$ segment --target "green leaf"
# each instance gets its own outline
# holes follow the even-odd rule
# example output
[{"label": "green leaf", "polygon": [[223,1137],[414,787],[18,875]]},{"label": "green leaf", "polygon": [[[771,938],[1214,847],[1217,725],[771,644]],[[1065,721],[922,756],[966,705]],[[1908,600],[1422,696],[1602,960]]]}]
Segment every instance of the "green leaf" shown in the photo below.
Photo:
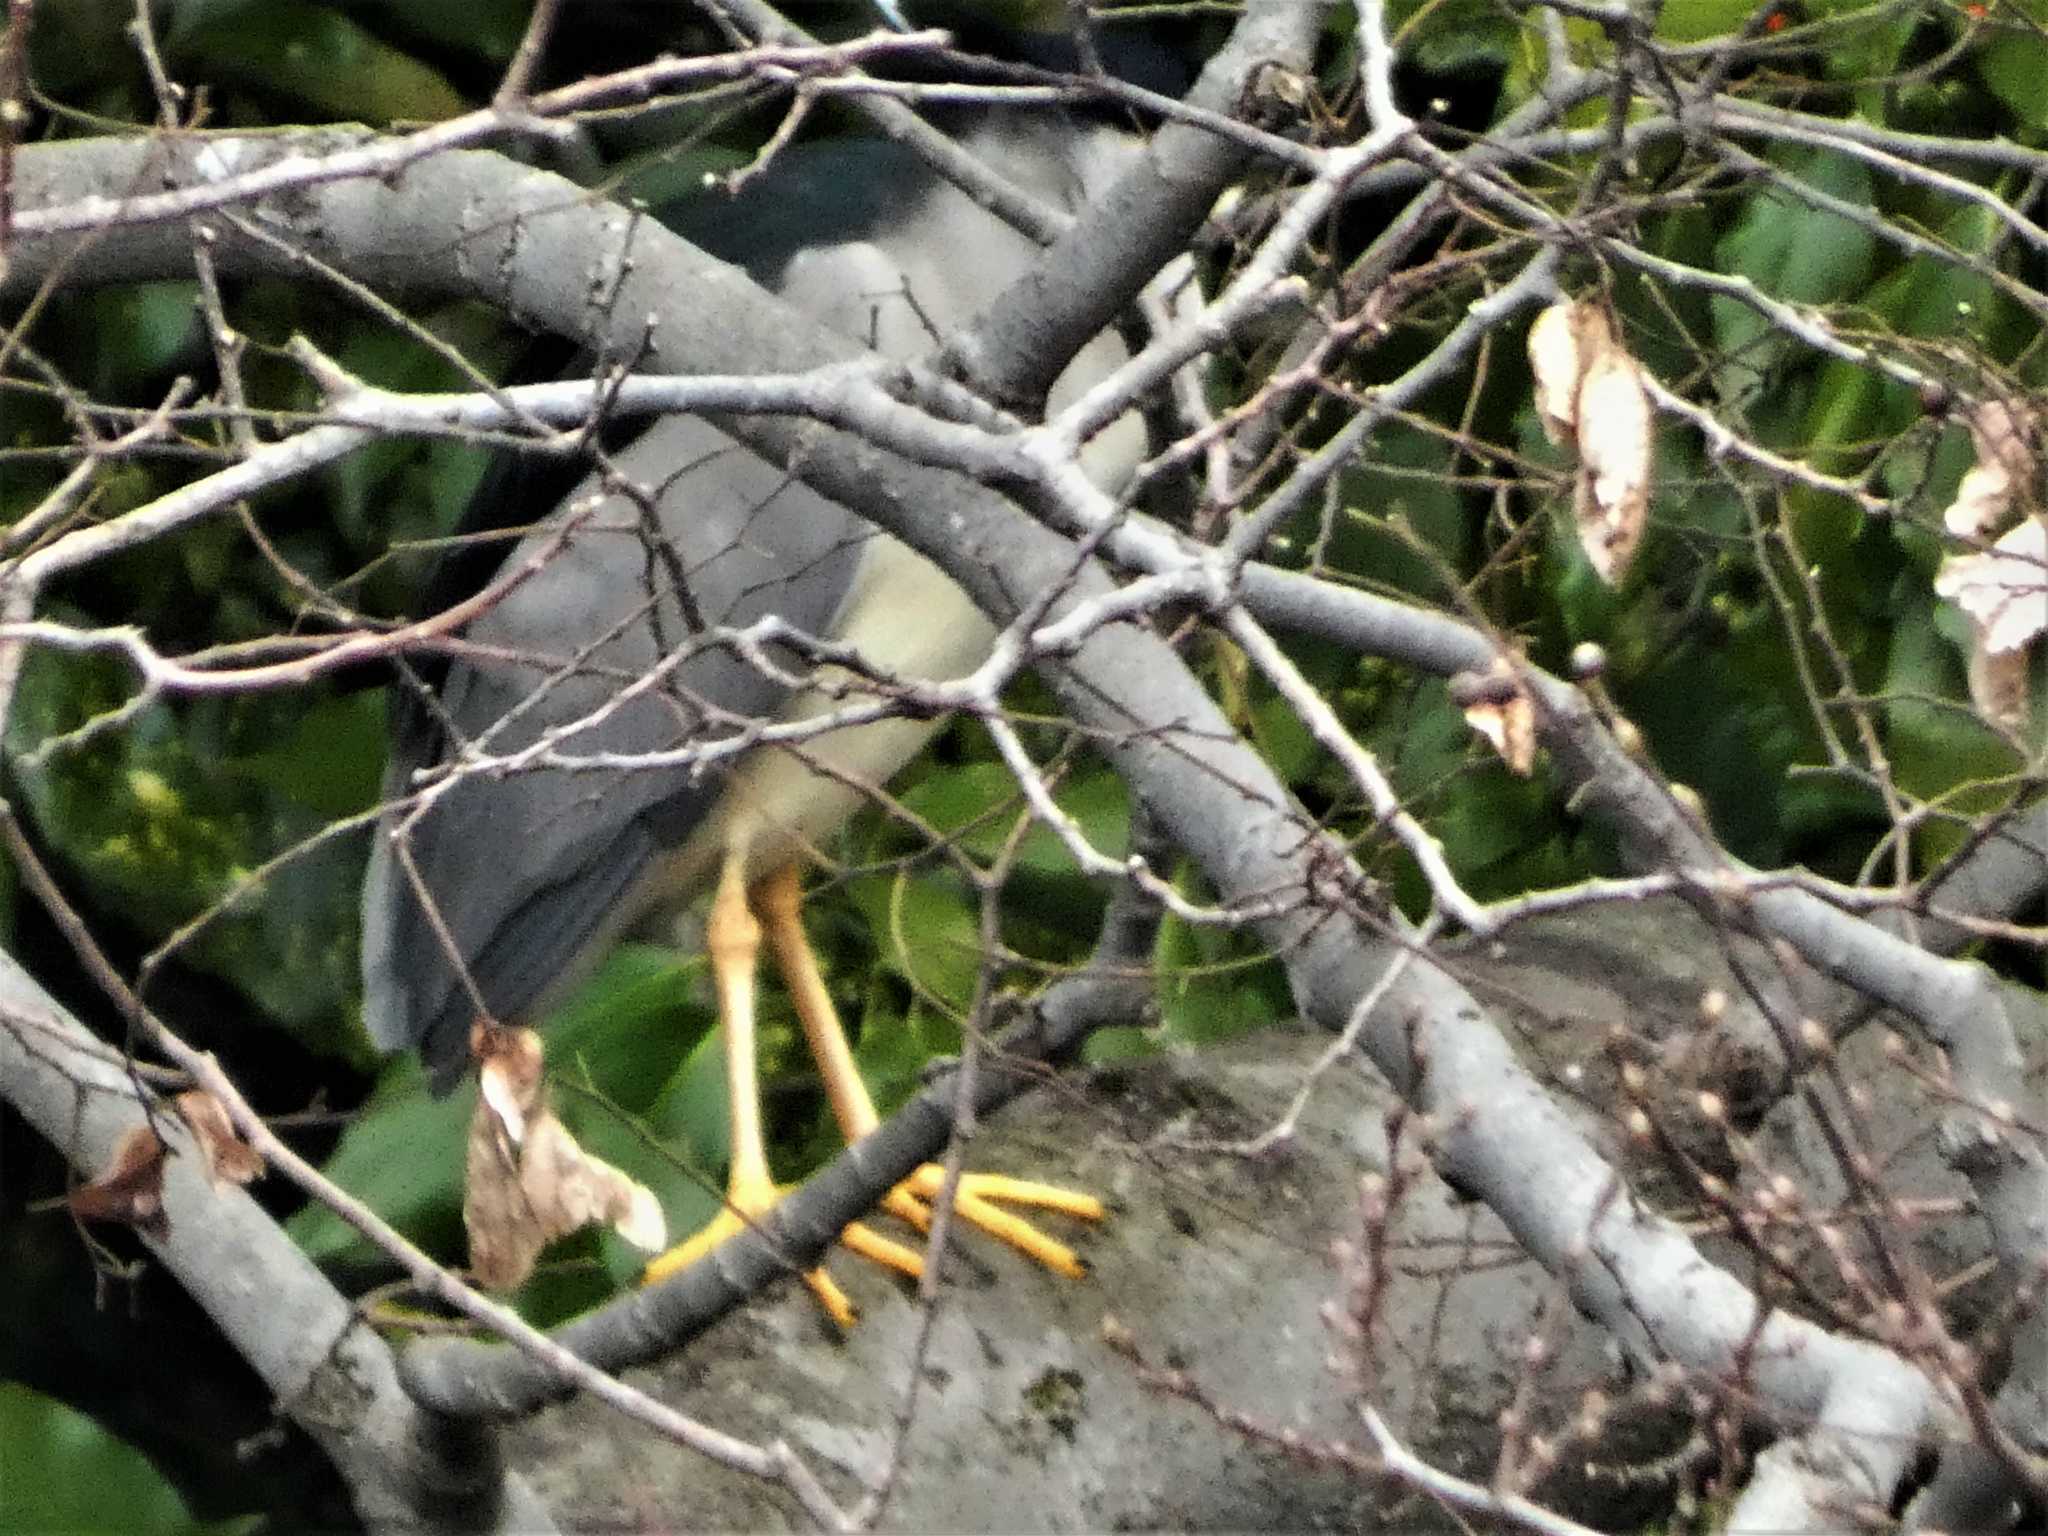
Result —
[{"label": "green leaf", "polygon": [[186,279],[126,285],[95,296],[88,310],[96,334],[94,360],[96,394],[111,398],[123,398],[136,381],[171,370],[202,346],[204,335],[197,303],[197,284]]},{"label": "green leaf", "polygon": [[[132,681],[106,659],[35,651],[24,662],[8,737],[24,802],[38,829],[101,907],[125,918],[155,942],[206,911],[213,919],[177,952],[181,960],[234,982],[270,1019],[312,1028],[307,1041],[345,1054],[360,1047],[346,1020],[357,987],[353,885],[359,870],[360,846],[338,839],[308,842],[323,829],[325,819],[236,767],[242,737],[294,720],[297,701],[212,699],[150,708],[114,730],[29,766],[19,755],[103,715],[131,697]],[[252,872],[285,849],[300,852],[254,885]]]},{"label": "green leaf", "polygon": [[242,3],[181,8],[165,44],[174,77],[195,84],[230,83],[309,108],[322,118],[382,125],[398,120],[437,121],[460,114],[468,104],[437,69],[386,43],[342,13],[301,0],[246,0]]},{"label": "green leaf", "polygon": [[1753,0],[1668,0],[1659,12],[1655,32],[1660,40],[1682,43],[1691,43],[1728,35],[1741,29],[1754,9]]},{"label": "green leaf", "polygon": [[[1938,633],[1945,609],[1923,588],[1918,602],[1894,618],[1884,687],[1887,753],[1899,785],[1911,794],[1928,798],[1943,797],[1945,808],[1958,817],[1978,817],[2010,801],[2012,790],[2003,780],[2021,767],[2011,747],[1977,719],[1973,710],[1958,700],[1967,695],[1959,647]],[[1957,849],[1967,837],[1966,829],[1946,819],[1929,819],[1915,839],[1915,867],[1923,870]]]},{"label": "green leaf", "polygon": [[[1716,270],[1750,279],[1763,294],[1791,304],[1812,305],[1838,302],[1860,294],[1870,282],[1876,263],[1876,238],[1862,224],[1811,205],[1791,191],[1765,186],[1752,194],[1738,223],[1718,244],[1715,254]],[[1769,381],[1795,344],[1753,308],[1734,299],[1716,296],[1712,302],[1716,341],[1724,360],[1717,372],[1717,386],[1726,397],[1741,398]],[[1796,149],[1775,152],[1771,158],[1789,177],[1848,203],[1869,207],[1874,196],[1871,171],[1855,159],[1832,152]]]},{"label": "green leaf", "polygon": [[1332,531],[1326,558],[1341,570],[1372,571],[1375,580],[1431,601],[1441,600],[1443,586],[1438,567],[1388,526],[1398,519],[1412,538],[1421,541],[1454,566],[1466,561],[1475,526],[1463,493],[1451,475],[1454,447],[1441,435],[1396,422],[1381,427],[1372,437],[1370,448],[1343,476],[1344,511]]},{"label": "green leaf", "polygon": [[[901,804],[983,866],[993,862],[1012,833],[1016,818],[1027,810],[1025,801],[1006,765],[992,760],[969,763],[929,773],[898,792]],[[1092,762],[1066,775],[1054,792],[1054,801],[1075,822],[1090,846],[1109,858],[1122,858],[1126,845],[1129,808],[1121,780],[1107,768]],[[1033,826],[1016,855],[1015,869],[1051,877],[1075,876],[1079,868],[1060,836],[1047,826]],[[893,818],[877,818],[859,861],[878,862],[922,849],[921,836]]]},{"label": "green leaf", "polygon": [[[464,1252],[460,1223],[465,1134],[476,1096],[473,1079],[445,1101],[431,1098],[416,1056],[409,1052],[389,1064],[321,1172],[442,1262],[461,1263]],[[285,1230],[314,1261],[380,1265],[382,1257],[351,1227],[324,1207],[313,1203],[287,1221]]]},{"label": "green leaf", "polygon": [[1513,60],[1520,29],[1514,16],[1489,0],[1427,0],[1422,4],[1397,4],[1392,15],[1399,24],[1398,39],[1403,61],[1428,74],[1438,76],[1503,72]]},{"label": "green leaf", "polygon": [[1294,709],[1283,697],[1267,688],[1261,687],[1252,705],[1249,724],[1254,744],[1285,782],[1295,783],[1307,776],[1316,762],[1321,749]]},{"label": "green leaf", "polygon": [[182,1500],[142,1454],[69,1406],[12,1382],[0,1382],[0,1530],[13,1532],[118,1531],[128,1533],[184,1533],[195,1529]]},{"label": "green leaf", "polygon": [[[1669,0],[1658,15],[1657,37],[1676,42],[1698,42],[1739,32],[1755,9],[1753,0]],[[1884,16],[1892,8],[1868,5],[1868,0],[1802,0],[1795,11],[1806,20],[1837,19],[1868,8]],[[1828,34],[1831,46],[1838,33],[1832,29]],[[1788,2],[1786,13],[1789,20],[1795,13]]]},{"label": "green leaf", "polygon": [[1888,117],[1888,80],[1901,69],[1907,50],[1922,21],[1922,13],[1910,9],[1897,11],[1887,6],[1875,6],[1859,17],[1841,19],[1829,32],[1824,57],[1829,77],[1852,84],[1857,112],[1877,123]]},{"label": "green leaf", "polygon": [[[1872,287],[1863,300],[1877,324],[1896,336],[1949,340],[2007,357],[2036,335],[2039,327],[2016,312],[1987,276],[1959,262],[1915,261],[1897,270]],[[1837,472],[1852,471],[1868,461],[1871,454],[1893,443],[1921,415],[1917,400],[1903,386],[1867,365],[1831,360],[1822,365],[1804,428],[1808,451],[1819,466]],[[2000,236],[1997,221],[1985,210],[1968,207],[1953,214],[1940,234],[1967,259],[1984,251]],[[1825,499],[1840,509],[1839,500],[1796,486],[1787,495],[1792,505],[1805,511]],[[1826,559],[1827,551],[1809,547],[1809,556]]]},{"label": "green leaf", "polygon": [[699,989],[702,959],[662,945],[625,944],[609,953],[597,973],[548,1018],[543,1028],[551,1070],[559,1075],[573,1074],[603,1096],[633,1113],[647,1112],[688,1051],[710,1035],[714,1011]]},{"label": "green leaf", "polygon": [[2019,28],[2002,28],[1997,36],[1977,54],[1977,68],[1982,79],[2023,125],[2038,132],[2048,128],[2048,71],[2048,40],[2037,31]]},{"label": "green leaf", "polygon": [[[1241,936],[1213,927],[1193,925],[1170,914],[1163,919],[1154,955],[1162,1023],[1149,1036],[1153,1044],[1164,1048],[1222,1043],[1274,1023],[1290,1014],[1291,1005],[1280,966]],[[1199,895],[1186,875],[1177,883],[1191,896]]]},{"label": "green leaf", "polygon": [[[1127,790],[1120,776],[1098,762],[1069,774],[1054,793],[1055,802],[1075,823],[1091,848],[1109,858],[1122,859],[1128,851],[1129,807]],[[1039,826],[1028,835],[1018,857],[1019,867],[1036,869],[1046,873],[1073,873],[1079,869],[1065,845],[1051,829]]]},{"label": "green leaf", "polygon": [[935,876],[905,872],[892,876],[867,876],[853,882],[850,890],[881,946],[879,962],[942,1007],[962,1014],[972,1003],[980,966],[980,926],[977,905],[956,882]]},{"label": "green leaf", "polygon": [[696,142],[679,145],[667,144],[623,159],[614,170],[614,200],[624,205],[643,204],[666,221],[684,212],[695,200],[727,197],[725,191],[707,186],[709,179],[723,177],[753,161],[752,152],[728,146]]},{"label": "green leaf", "polygon": [[648,1130],[700,1173],[714,1176],[726,1167],[730,1145],[730,1110],[722,1032],[708,1028],[686,1054],[681,1068],[671,1076],[647,1115]]},{"label": "green leaf", "polygon": [[[900,792],[902,805],[947,839],[955,840],[968,856],[985,864],[996,856],[1025,804],[1014,778],[1001,762],[983,760],[932,773]],[[916,850],[918,834],[891,818],[877,823],[878,840],[868,855],[873,858],[887,857],[891,852]]]},{"label": "green leaf", "polygon": [[923,1069],[932,1056],[924,1036],[898,1002],[899,989],[885,977],[876,976],[867,989],[855,1054],[856,1064],[875,1098],[879,1113],[888,1114],[916,1090]]},{"label": "green leaf", "polygon": [[[396,436],[361,447],[321,472],[339,532],[351,548],[372,555],[406,539],[437,537],[452,531],[488,461],[473,445],[451,439],[435,439],[423,447],[417,440]],[[338,362],[348,371],[380,387],[402,392],[461,391],[473,388],[473,380],[442,355],[413,337],[388,328],[356,326],[331,343]],[[505,373],[531,342],[507,331],[497,317],[478,306],[450,305],[423,319],[424,324],[486,372]]]},{"label": "green leaf", "polygon": [[237,758],[235,769],[323,817],[342,817],[359,813],[377,802],[380,784],[385,730],[385,703],[381,692],[367,691],[319,700],[297,720],[289,735],[275,750]]},{"label": "green leaf", "polygon": [[1277,963],[1260,960],[1162,972],[1160,990],[1161,1026],[1156,1033],[1159,1046],[1206,1046],[1235,1040],[1280,1021],[1286,1010],[1276,1008],[1268,985],[1261,984],[1264,971],[1277,971]]},{"label": "green leaf", "polygon": [[434,44],[439,49],[465,52],[499,69],[509,62],[523,34],[531,7],[527,0],[353,0],[356,11],[376,11],[390,30]]},{"label": "green leaf", "polygon": [[1131,1026],[1117,1026],[1094,1031],[1083,1044],[1080,1060],[1087,1067],[1110,1066],[1153,1059],[1165,1053],[1166,1047],[1156,1039],[1153,1031]]}]

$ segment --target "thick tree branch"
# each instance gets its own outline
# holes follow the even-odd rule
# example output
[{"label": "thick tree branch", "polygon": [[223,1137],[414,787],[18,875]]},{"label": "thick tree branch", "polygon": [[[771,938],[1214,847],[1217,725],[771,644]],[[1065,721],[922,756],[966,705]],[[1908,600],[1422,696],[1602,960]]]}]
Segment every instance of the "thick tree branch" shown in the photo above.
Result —
[{"label": "thick tree branch", "polygon": [[88,1179],[100,1174],[123,1135],[148,1123],[170,1146],[163,1177],[164,1231],[143,1239],[267,1385],[281,1410],[319,1443],[346,1482],[361,1518],[372,1531],[409,1532],[545,1531],[553,1528],[549,1514],[502,1464],[490,1432],[430,1410],[402,1389],[393,1352],[253,1199],[236,1186],[214,1187],[202,1153],[164,1102],[139,1102],[136,1081],[123,1059],[59,1007],[10,956],[0,953],[0,1076],[8,1100]]}]

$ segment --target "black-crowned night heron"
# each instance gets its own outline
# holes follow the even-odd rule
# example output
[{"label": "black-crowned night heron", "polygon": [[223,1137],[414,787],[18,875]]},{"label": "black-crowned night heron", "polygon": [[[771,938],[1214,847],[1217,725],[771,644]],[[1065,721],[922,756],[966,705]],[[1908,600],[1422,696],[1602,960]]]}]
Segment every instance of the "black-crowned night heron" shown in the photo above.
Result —
[{"label": "black-crowned night heron", "polygon": [[[860,1138],[877,1120],[798,918],[799,866],[931,737],[933,721],[901,719],[832,731],[791,750],[753,748],[724,773],[544,771],[461,779],[415,825],[409,857],[439,919],[431,922],[387,836],[379,838],[364,894],[365,1019],[384,1049],[417,1047],[441,1092],[465,1071],[473,1019],[534,1022],[628,932],[669,925],[694,899],[712,892],[706,935],[724,1033],[732,1122],[728,1207],[713,1225],[650,1271],[666,1274],[768,1207],[776,1197],[762,1145],[754,1068],[754,960],[763,937],[778,965],[844,1135]],[[774,612],[804,632],[849,644],[885,675],[917,680],[955,678],[984,660],[993,630],[963,592],[927,561],[746,450],[702,418],[661,419],[614,456],[618,469],[652,493],[665,552],[654,548],[635,502],[608,495],[542,568],[470,628],[471,656],[449,669],[434,698],[400,701],[386,791],[399,797],[464,742],[507,753],[600,709],[688,642],[695,626],[743,626]],[[1001,294],[1038,254],[1034,245],[938,178],[912,152],[887,142],[838,140],[792,150],[736,201],[710,200],[685,232],[799,308],[898,359],[916,357]],[[726,648],[707,646],[560,746],[566,754],[654,752],[739,732],[748,721],[819,713],[829,702],[817,691],[794,691]],[[1070,207],[1117,171],[1132,143],[1116,130],[1045,115],[985,118],[961,138],[984,161],[1049,202]],[[1060,1272],[1083,1272],[1070,1250],[992,1202],[1099,1216],[1097,1201],[1048,1186],[973,1175],[961,1185],[960,1213]],[[921,1226],[939,1174],[932,1168],[892,1194],[885,1208]],[[1135,423],[1116,426],[1092,450],[1104,479],[1136,459]],[[1096,377],[1121,354],[1100,337],[1061,380],[1054,403]],[[603,491],[593,476],[508,557],[536,554],[564,517]],[[917,1255],[868,1233],[848,1241],[883,1262],[914,1269]],[[838,1319],[851,1312],[822,1271],[810,1283]]]}]

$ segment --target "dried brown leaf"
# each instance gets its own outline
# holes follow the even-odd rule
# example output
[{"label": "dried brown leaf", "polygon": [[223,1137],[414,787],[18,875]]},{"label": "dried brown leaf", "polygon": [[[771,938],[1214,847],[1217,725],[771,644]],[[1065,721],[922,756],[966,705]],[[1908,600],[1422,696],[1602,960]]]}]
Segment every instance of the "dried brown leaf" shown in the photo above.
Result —
[{"label": "dried brown leaf", "polygon": [[1464,711],[1467,722],[1489,740],[1508,768],[1518,776],[1529,777],[1533,770],[1535,753],[1534,711],[1526,698],[1518,698],[1502,705],[1478,706]]},{"label": "dried brown leaf", "polygon": [[1578,392],[1583,370],[1578,331],[1577,304],[1563,300],[1544,309],[1530,327],[1527,342],[1534,383],[1534,404],[1542,430],[1553,445],[1564,446],[1575,439]]},{"label": "dried brown leaf", "polygon": [[541,1211],[558,1235],[598,1222],[610,1223],[625,1239],[644,1250],[655,1251],[666,1245],[665,1222],[654,1194],[612,1165],[583,1150],[564,1126],[550,1114],[538,1117],[524,1162],[524,1185],[536,1211]]},{"label": "dried brown leaf", "polygon": [[1967,424],[1979,464],[2000,466],[2015,482],[2025,482],[2032,474],[2036,464],[2033,441],[2034,425],[2028,413],[2002,400],[1987,399],[1979,402],[1969,414]]},{"label": "dried brown leaf", "polygon": [[2017,511],[2036,478],[2035,429],[2031,414],[2000,399],[1985,399],[1972,408],[1966,422],[1973,444],[1976,462],[1960,481],[1955,499],[1944,514],[1944,526],[1957,537],[1981,537],[2002,524]]},{"label": "dried brown leaf", "polygon": [[1533,770],[1536,748],[1535,714],[1532,701],[1506,663],[1497,661],[1488,673],[1462,673],[1452,679],[1451,697],[1462,709],[1466,722],[1488,740],[1510,771],[1527,778]]},{"label": "dried brown leaf", "polygon": [[489,1290],[515,1289],[529,1274],[548,1237],[533,1218],[520,1183],[517,1151],[497,1135],[497,1123],[480,1103],[472,1122],[467,1154],[463,1217],[469,1240],[470,1266],[476,1283]]},{"label": "dried brown leaf", "polygon": [[471,1029],[471,1053],[478,1065],[481,1106],[493,1113],[510,1143],[516,1145],[525,1139],[527,1117],[541,1105],[544,1056],[539,1036],[532,1030],[496,1025],[479,1019]]},{"label": "dried brown leaf", "polygon": [[163,1208],[162,1184],[165,1147],[153,1129],[146,1124],[133,1127],[123,1135],[102,1174],[95,1180],[72,1190],[66,1198],[70,1210],[79,1220],[125,1222],[159,1238],[169,1230]]},{"label": "dried brown leaf", "polygon": [[1960,538],[1979,537],[2006,521],[2015,502],[2013,480],[2001,465],[1980,463],[1966,472],[1959,483],[1955,499],[1944,513],[1944,525],[1950,533]]},{"label": "dried brown leaf", "polygon": [[1574,513],[1580,539],[1600,577],[1611,584],[1620,581],[1632,560],[1646,526],[1654,464],[1654,417],[1640,367],[1617,336],[1605,306],[1591,299],[1550,305],[1532,325],[1528,339],[1537,415],[1550,442],[1573,449],[1579,461],[1574,486]]},{"label": "dried brown leaf", "polygon": [[1992,651],[1984,644],[1982,631],[1976,634],[1967,669],[1969,691],[1973,703],[1985,721],[2007,732],[2018,732],[2026,726],[2030,713],[2031,656],[2029,650]]},{"label": "dried brown leaf", "polygon": [[1588,363],[1578,397],[1577,414],[1580,467],[1575,490],[1575,515],[1582,543],[1596,571],[1608,584],[1617,584],[1631,563],[1645,530],[1654,466],[1654,417],[1638,364],[1612,339]]},{"label": "dried brown leaf", "polygon": [[479,1061],[481,1091],[468,1140],[464,1218],[469,1235],[472,1272],[480,1284],[495,1291],[515,1288],[525,1280],[546,1244],[594,1222],[608,1222],[637,1247],[653,1252],[666,1245],[665,1221],[654,1194],[609,1164],[583,1151],[549,1109],[541,1083],[541,1047],[534,1032],[480,1024],[472,1035],[472,1049]]},{"label": "dried brown leaf", "polygon": [[261,1174],[265,1167],[262,1157],[236,1134],[225,1108],[212,1094],[199,1090],[190,1090],[176,1097],[176,1107],[204,1154],[206,1172],[210,1182],[217,1187],[225,1182],[245,1186]]},{"label": "dried brown leaf", "polygon": [[1990,550],[1951,558],[1945,561],[1935,577],[1935,591],[1969,616],[1977,630],[1979,648],[1995,655],[2025,649],[2048,628],[2048,526],[2039,517],[2029,517],[1997,540]]}]

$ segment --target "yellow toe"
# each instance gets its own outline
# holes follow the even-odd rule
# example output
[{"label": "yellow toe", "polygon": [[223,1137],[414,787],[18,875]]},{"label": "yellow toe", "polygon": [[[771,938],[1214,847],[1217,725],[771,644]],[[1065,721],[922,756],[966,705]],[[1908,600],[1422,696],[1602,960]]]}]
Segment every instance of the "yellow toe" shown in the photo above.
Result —
[{"label": "yellow toe", "polygon": [[[971,1173],[961,1175],[954,1207],[962,1220],[1005,1242],[1044,1267],[1070,1278],[1085,1278],[1088,1267],[1072,1248],[1044,1233],[1027,1220],[1001,1208],[997,1202],[1062,1213],[1088,1221],[1101,1221],[1107,1212],[1101,1199],[1056,1186],[1001,1175]],[[925,1164],[886,1199],[884,1208],[928,1232],[930,1221],[929,1202],[935,1200],[944,1183],[944,1170],[936,1164]]]},{"label": "yellow toe", "polygon": [[[642,1285],[654,1285],[687,1268],[758,1221],[774,1202],[748,1201],[758,1208],[743,1211],[730,1201],[701,1230],[646,1264],[641,1277]],[[916,1280],[922,1274],[922,1256],[915,1250],[856,1222],[843,1230],[841,1242],[853,1253]],[[844,1291],[823,1267],[804,1272],[804,1282],[832,1321],[842,1329],[852,1328],[858,1312]]]},{"label": "yellow toe", "polygon": [[841,1242],[849,1251],[913,1279],[919,1278],[923,1271],[923,1258],[915,1249],[880,1234],[863,1224],[854,1222],[842,1231]]}]

